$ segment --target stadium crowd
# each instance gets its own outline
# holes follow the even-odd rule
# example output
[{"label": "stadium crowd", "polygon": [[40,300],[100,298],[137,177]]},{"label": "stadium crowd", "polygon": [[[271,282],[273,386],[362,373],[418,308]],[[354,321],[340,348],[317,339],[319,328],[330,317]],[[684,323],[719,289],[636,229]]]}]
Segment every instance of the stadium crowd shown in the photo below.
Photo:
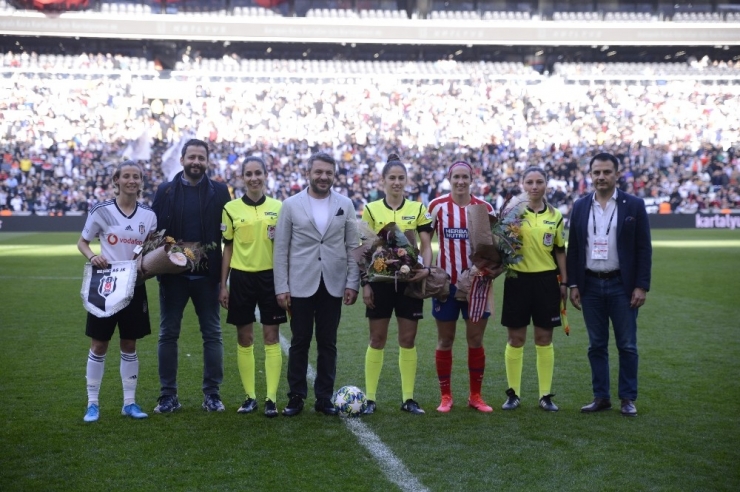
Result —
[{"label": "stadium crowd", "polygon": [[16,213],[56,214],[83,213],[111,194],[110,180],[113,167],[124,155],[145,161],[145,201],[151,201],[158,185],[169,178],[178,153],[166,151],[190,135],[209,141],[212,146],[210,177],[227,183],[236,197],[244,193],[238,168],[245,155],[263,156],[268,164],[268,194],[282,200],[305,186],[304,164],[310,153],[320,150],[332,153],[342,165],[335,187],[354,201],[357,210],[381,196],[380,170],[389,152],[397,153],[409,165],[410,197],[426,202],[450,190],[444,171],[455,158],[469,160],[477,171],[472,192],[497,205],[507,193],[519,193],[520,171],[535,164],[550,171],[548,199],[566,214],[574,200],[589,189],[586,159],[600,149],[616,154],[622,161],[620,188],[657,203],[668,201],[672,212],[740,209],[740,123],[736,110],[740,105],[740,85],[705,84],[688,81],[670,81],[663,84],[567,84],[553,76],[534,84],[516,80],[498,81],[482,75],[465,80],[405,80],[400,76],[349,79],[327,76],[297,81],[285,79],[205,82],[195,76],[166,80],[172,95],[169,99],[151,98],[145,87],[148,80],[117,69],[116,57],[84,55],[80,63],[106,67],[106,72],[93,76],[6,72],[1,81],[5,96],[0,103],[0,210]]}]

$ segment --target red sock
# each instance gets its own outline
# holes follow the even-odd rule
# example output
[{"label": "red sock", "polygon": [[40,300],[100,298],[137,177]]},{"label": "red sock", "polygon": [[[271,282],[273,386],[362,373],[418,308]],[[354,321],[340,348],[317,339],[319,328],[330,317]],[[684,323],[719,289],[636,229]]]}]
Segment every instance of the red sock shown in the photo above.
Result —
[{"label": "red sock", "polygon": [[468,348],[468,361],[470,385],[470,394],[480,394],[481,390],[486,360],[483,346],[478,348]]},{"label": "red sock", "polygon": [[436,350],[436,368],[438,376],[441,394],[444,396],[451,396],[451,388],[450,384],[452,364],[452,350]]}]

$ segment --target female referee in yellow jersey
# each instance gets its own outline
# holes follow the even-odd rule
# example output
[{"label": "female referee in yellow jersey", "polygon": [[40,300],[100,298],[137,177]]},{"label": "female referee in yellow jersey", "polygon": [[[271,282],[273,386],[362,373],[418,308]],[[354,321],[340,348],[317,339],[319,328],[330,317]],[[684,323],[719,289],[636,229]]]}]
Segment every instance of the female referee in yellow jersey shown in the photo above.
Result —
[{"label": "female referee in yellow jersey", "polygon": [[[418,321],[423,318],[423,300],[411,298],[403,294],[408,283],[372,283],[362,280],[363,300],[366,306],[366,315],[369,319],[370,338],[365,363],[366,392],[368,403],[366,414],[373,414],[376,409],[376,396],[384,355],[391,315],[395,312],[398,324],[399,364],[403,397],[401,410],[414,414],[425,414],[414,398],[414,388],[417,366],[417,354],[415,343]],[[382,171],[382,181],[386,197],[366,204],[362,217],[376,233],[389,223],[395,222],[402,231],[417,231],[420,239],[420,259],[424,265],[430,265],[432,260],[431,237],[432,233],[431,218],[423,203],[405,200],[404,191],[408,183],[407,169],[396,154],[390,154]],[[418,271],[409,281],[419,281],[429,275],[429,269],[425,268]]]},{"label": "female referee in yellow jersey", "polygon": [[[282,365],[282,356],[279,340],[279,324],[287,321],[286,312],[277,305],[273,277],[273,244],[275,228],[282,203],[264,195],[264,185],[267,173],[265,163],[260,157],[251,156],[244,159],[242,175],[246,189],[245,195],[226,204],[222,216],[223,237],[225,241],[219,300],[222,306],[228,310],[227,323],[237,325],[237,363],[246,398],[237,413],[250,413],[258,409],[255,386],[255,368],[253,324],[256,320],[255,307],[259,305],[265,349],[266,398],[264,412],[267,417],[277,417],[276,396]],[[226,282],[230,276],[230,292]]]},{"label": "female referee in yellow jersey", "polygon": [[506,402],[501,406],[505,410],[513,410],[520,406],[520,390],[523,360],[523,347],[525,343],[528,324],[533,321],[540,397],[539,405],[543,410],[554,412],[559,409],[552,401],[551,389],[554,366],[554,351],[552,343],[553,328],[561,325],[560,305],[567,295],[567,278],[558,283],[558,269],[562,275],[566,275],[566,262],[563,217],[559,210],[546,203],[544,198],[547,186],[547,176],[544,170],[538,167],[529,167],[524,171],[522,183],[527,202],[521,228],[523,261],[510,267],[517,273],[516,277],[505,278],[504,295],[501,323],[508,329],[508,343],[505,350],[505,361],[508,385]]}]

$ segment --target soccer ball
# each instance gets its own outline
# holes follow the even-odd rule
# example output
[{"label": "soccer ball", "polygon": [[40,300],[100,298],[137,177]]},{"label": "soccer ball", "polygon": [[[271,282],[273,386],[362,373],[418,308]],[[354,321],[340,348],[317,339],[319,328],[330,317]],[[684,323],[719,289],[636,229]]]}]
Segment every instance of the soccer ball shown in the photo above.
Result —
[{"label": "soccer ball", "polygon": [[344,386],[335,392],[332,398],[332,401],[340,416],[345,417],[360,417],[367,407],[367,401],[364,393],[359,387],[349,385],[351,386]]}]

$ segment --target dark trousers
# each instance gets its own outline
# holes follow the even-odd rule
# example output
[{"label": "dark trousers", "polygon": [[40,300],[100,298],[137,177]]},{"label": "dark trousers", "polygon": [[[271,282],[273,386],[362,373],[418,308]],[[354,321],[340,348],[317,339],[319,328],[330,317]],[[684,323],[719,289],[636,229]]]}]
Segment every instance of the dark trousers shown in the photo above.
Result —
[{"label": "dark trousers", "polygon": [[288,371],[289,396],[296,395],[306,398],[308,392],[307,381],[308,357],[315,324],[318,357],[314,389],[316,398],[332,398],[336,371],[337,351],[336,347],[337,333],[341,313],[342,299],[329,294],[322,280],[316,293],[307,298],[291,297],[291,309],[292,315],[290,323],[292,335],[289,352]]}]

